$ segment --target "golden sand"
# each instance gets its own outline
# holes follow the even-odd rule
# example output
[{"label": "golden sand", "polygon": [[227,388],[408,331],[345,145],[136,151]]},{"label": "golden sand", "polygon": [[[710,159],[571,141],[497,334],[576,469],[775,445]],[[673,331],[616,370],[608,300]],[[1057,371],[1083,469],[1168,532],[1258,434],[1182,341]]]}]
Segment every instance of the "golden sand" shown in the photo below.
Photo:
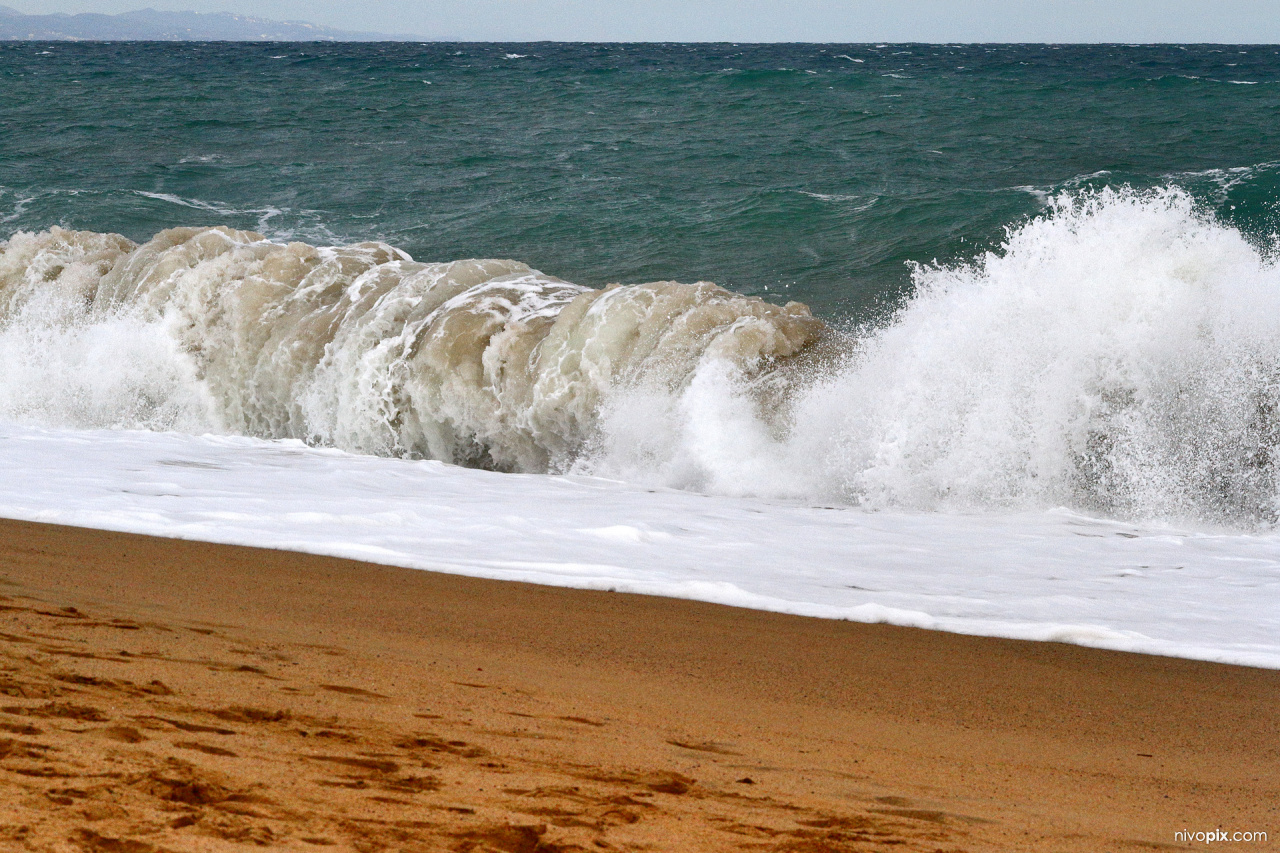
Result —
[{"label": "golden sand", "polygon": [[0,521],[0,850],[139,852],[249,849],[435,851],[1082,851],[1193,849],[1174,840],[1179,829],[1280,830],[1280,672],[1086,649],[802,618],[683,601],[495,582],[313,556]]}]

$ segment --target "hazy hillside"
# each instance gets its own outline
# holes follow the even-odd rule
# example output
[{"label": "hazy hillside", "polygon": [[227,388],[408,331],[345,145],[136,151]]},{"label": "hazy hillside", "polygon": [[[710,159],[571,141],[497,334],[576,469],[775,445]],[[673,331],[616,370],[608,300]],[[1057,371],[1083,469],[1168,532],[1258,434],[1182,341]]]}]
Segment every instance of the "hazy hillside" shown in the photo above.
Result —
[{"label": "hazy hillside", "polygon": [[90,13],[74,14],[27,15],[0,5],[0,40],[22,40],[185,41],[381,41],[414,40],[411,36],[344,31],[297,21],[275,21],[226,13],[167,12],[147,9],[113,15]]}]

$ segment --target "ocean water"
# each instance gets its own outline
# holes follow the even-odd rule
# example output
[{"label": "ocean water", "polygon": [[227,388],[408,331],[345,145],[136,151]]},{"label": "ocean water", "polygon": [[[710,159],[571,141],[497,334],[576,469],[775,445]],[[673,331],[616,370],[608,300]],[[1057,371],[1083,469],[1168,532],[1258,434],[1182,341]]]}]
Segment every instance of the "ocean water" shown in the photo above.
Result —
[{"label": "ocean water", "polygon": [[1280,666],[1280,153],[1280,48],[1270,46],[593,45],[389,44],[10,44],[0,55],[0,450],[4,515],[341,554],[424,568],[691,597],[779,610]]}]

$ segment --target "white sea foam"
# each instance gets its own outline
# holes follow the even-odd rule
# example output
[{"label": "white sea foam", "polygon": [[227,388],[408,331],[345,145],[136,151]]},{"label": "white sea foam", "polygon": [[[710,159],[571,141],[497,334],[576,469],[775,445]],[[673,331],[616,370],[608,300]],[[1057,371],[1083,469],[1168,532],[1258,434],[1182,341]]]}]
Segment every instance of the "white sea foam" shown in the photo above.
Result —
[{"label": "white sea foam", "polygon": [[872,508],[955,509],[1025,509],[1063,505],[1125,517],[1193,519],[1248,524],[1273,522],[1277,511],[1277,452],[1280,448],[1280,272],[1272,259],[1236,231],[1197,212],[1188,196],[1173,190],[1148,195],[1107,191],[1051,199],[1049,213],[1013,230],[1001,250],[959,267],[917,267],[915,294],[889,324],[859,338],[841,364],[791,380],[794,387],[784,429],[754,415],[747,382],[709,371],[669,399],[615,397],[609,404],[598,452],[580,467],[585,470],[737,494],[787,495],[848,501]]}]

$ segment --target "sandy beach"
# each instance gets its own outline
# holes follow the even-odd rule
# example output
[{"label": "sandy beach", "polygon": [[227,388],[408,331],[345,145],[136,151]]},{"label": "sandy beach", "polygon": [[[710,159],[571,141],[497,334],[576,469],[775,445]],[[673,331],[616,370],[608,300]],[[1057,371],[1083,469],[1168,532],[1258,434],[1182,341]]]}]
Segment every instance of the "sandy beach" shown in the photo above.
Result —
[{"label": "sandy beach", "polygon": [[903,851],[1103,851],[1194,848],[1175,839],[1178,830],[1280,831],[1280,672],[1087,649],[794,617],[684,601],[487,581],[305,555],[5,521],[0,538],[0,849],[137,853],[245,849],[516,851],[622,850]]}]

